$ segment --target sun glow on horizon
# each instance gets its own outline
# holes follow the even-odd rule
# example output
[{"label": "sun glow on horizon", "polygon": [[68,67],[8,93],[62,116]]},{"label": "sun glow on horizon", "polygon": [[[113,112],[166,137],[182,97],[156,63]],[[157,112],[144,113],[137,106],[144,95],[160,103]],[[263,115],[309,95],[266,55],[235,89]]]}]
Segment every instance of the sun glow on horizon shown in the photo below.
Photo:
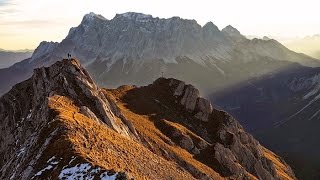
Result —
[{"label": "sun glow on horizon", "polygon": [[235,27],[244,35],[267,36],[274,37],[279,40],[296,37],[301,37],[320,33],[320,22],[318,18],[318,8],[320,3],[315,0],[293,1],[286,0],[284,1],[273,0],[265,1],[247,0],[241,1],[235,0],[217,1],[213,0],[183,1],[155,0],[151,1],[147,0],[139,0],[135,1],[127,0],[108,1],[100,0],[94,0],[90,1],[86,0],[57,0],[53,1],[45,0],[41,1],[35,0],[0,0],[0,48],[11,50],[22,49],[35,49],[41,41],[61,41],[67,34],[70,28],[78,25],[85,13],[94,12],[102,15],[108,19],[112,19],[117,13],[131,12],[139,12],[153,15],[154,17],[167,18],[174,16],[179,16],[186,19],[195,19],[199,24],[203,25],[210,20],[221,29],[230,24]]}]

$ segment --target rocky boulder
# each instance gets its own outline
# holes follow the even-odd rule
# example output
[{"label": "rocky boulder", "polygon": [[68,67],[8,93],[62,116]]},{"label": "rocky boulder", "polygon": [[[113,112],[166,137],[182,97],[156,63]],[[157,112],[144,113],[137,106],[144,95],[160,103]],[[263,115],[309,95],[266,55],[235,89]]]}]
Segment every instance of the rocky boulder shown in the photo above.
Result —
[{"label": "rocky boulder", "polygon": [[[175,137],[179,136],[178,144],[183,148],[191,152],[201,159],[203,157],[205,162],[219,163],[220,173],[226,176],[230,176],[236,179],[251,179],[253,175],[259,179],[284,179],[279,172],[287,174],[294,179],[294,174],[290,167],[279,157],[271,158],[275,156],[272,152],[263,147],[253,136],[246,132],[240,124],[232,116],[225,112],[213,108],[210,102],[200,96],[199,91],[193,85],[187,85],[183,82],[175,79],[171,79],[159,78],[153,83],[153,87],[157,89],[161,88],[169,94],[166,98],[171,102],[175,102],[179,109],[180,115],[183,114],[182,119],[178,122],[189,128],[183,128],[171,122],[166,122],[173,125],[165,127],[174,129],[173,135],[169,133],[169,137]],[[197,143],[196,137],[204,140]],[[278,162],[280,162],[284,165],[279,166]],[[166,103],[165,106],[170,107]]]},{"label": "rocky boulder", "polygon": [[207,121],[209,120],[209,116],[211,113],[213,109],[211,103],[207,100],[203,98],[198,98],[197,102],[196,111],[195,117],[203,121]]}]

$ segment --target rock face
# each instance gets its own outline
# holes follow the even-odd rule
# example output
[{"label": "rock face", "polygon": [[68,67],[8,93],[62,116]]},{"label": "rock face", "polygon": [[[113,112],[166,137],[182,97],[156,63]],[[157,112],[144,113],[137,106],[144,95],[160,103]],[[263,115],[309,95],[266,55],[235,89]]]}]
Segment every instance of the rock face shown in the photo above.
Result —
[{"label": "rock face", "polygon": [[50,67],[35,69],[33,76],[29,79],[17,85],[0,99],[0,126],[1,130],[0,145],[0,179],[70,179],[83,178],[102,179],[106,178],[117,179],[222,179],[228,178],[235,179],[296,179],[289,166],[276,155],[263,147],[249,134],[245,132],[239,123],[226,113],[213,109],[211,104],[199,96],[199,91],[193,86],[174,79],[159,79],[151,85],[144,87],[123,86],[118,89],[100,89],[94,82],[86,70],[74,59],[65,59],[54,64]]},{"label": "rock face", "polygon": [[235,28],[230,25],[229,25],[223,29],[222,28],[222,32],[232,39],[233,41],[238,42],[244,41],[246,40],[245,36],[244,36]]},{"label": "rock face", "polygon": [[[13,66],[6,70],[0,70],[0,93],[6,92],[15,84],[31,76],[34,68],[51,65],[58,59],[65,58],[68,52],[74,57],[84,60],[80,62],[85,66],[99,85],[116,87],[122,84],[131,84],[144,85],[153,81],[163,72],[165,76],[176,77],[188,82],[196,83],[201,90],[210,90],[236,83],[244,79],[271,72],[284,66],[288,66],[289,62],[300,62],[309,66],[318,66],[319,62],[310,57],[293,52],[274,40],[247,39],[235,28],[228,26],[220,31],[211,21],[202,27],[194,20],[188,20],[175,17],[165,19],[153,17],[145,14],[129,12],[130,13],[118,14],[111,20],[106,19],[100,15],[90,13],[84,16],[79,26],[70,29],[69,34],[61,43],[45,42],[41,43],[31,58]],[[6,81],[6,76],[12,77],[12,81]],[[283,65],[283,60],[289,61]],[[264,70],[260,70],[263,64]]]},{"label": "rock face", "polygon": [[[180,102],[191,102],[189,103],[181,103],[184,109],[192,114],[195,114],[194,117],[206,123],[210,124],[214,123],[216,127],[215,131],[210,131],[210,128],[205,128],[207,135],[201,137],[212,144],[212,154],[211,158],[215,159],[220,164],[223,173],[236,175],[237,178],[245,178],[247,172],[248,172],[259,179],[278,179],[279,170],[268,157],[272,153],[259,144],[250,134],[246,133],[240,124],[227,113],[213,109],[211,104],[206,100],[198,96],[200,92],[190,85],[185,85],[183,93],[179,95],[175,95],[178,90],[180,92],[182,82],[174,79],[158,79],[154,84],[154,86],[161,84],[161,86],[168,86],[170,91],[172,92],[172,96],[183,101]],[[181,147],[182,147],[190,151],[194,146],[190,137],[186,136],[182,136],[181,141]],[[286,173],[293,175],[291,168],[285,170]],[[195,102],[197,102],[197,108],[195,108]],[[200,117],[199,119],[199,114],[205,115]],[[205,133],[198,132],[198,134],[203,134]],[[280,162],[284,163],[280,158]],[[203,129],[198,131],[204,131]]]},{"label": "rock face", "polygon": [[294,167],[295,173],[299,179],[319,179],[319,174],[320,160],[317,155],[320,144],[316,137],[320,135],[318,130],[319,124],[319,120],[320,90],[319,68],[306,69],[302,69],[294,67],[285,70],[279,73],[275,73],[258,78],[252,79],[230,89],[215,93],[210,96],[212,101],[217,105],[234,116],[248,132],[252,133],[258,140],[270,149],[275,151]]},{"label": "rock face", "polygon": [[171,86],[175,86],[176,88],[174,91],[173,95],[176,97],[182,97],[180,101],[180,104],[185,107],[186,110],[190,112],[195,112],[197,113],[193,116],[203,121],[208,121],[209,116],[211,113],[213,109],[211,103],[207,100],[203,98],[200,97],[200,94],[198,89],[191,85],[185,85],[185,83],[181,81],[173,79],[172,78],[169,85]]},{"label": "rock face", "polygon": [[198,98],[197,101],[197,111],[198,111],[196,115],[195,113],[195,117],[203,121],[208,121],[209,116],[211,113],[213,109],[211,103],[207,100],[203,98]]},{"label": "rock face", "polygon": [[34,52],[33,52],[31,60],[30,60],[31,62],[37,59],[43,59],[51,53],[52,53],[52,51],[60,44],[56,42],[48,42],[44,41],[42,42],[41,42]]},{"label": "rock face", "polygon": [[[33,169],[44,150],[48,145],[58,129],[54,130],[48,137],[40,149],[38,149],[40,139],[39,135],[41,131],[48,127],[45,126],[53,121],[55,117],[51,114],[48,106],[50,97],[65,96],[71,99],[80,107],[79,111],[84,115],[101,123],[103,122],[110,128],[121,134],[125,135],[131,138],[138,138],[134,131],[132,132],[126,124],[125,119],[122,118],[116,108],[112,107],[109,102],[92,80],[87,71],[81,67],[77,60],[72,59],[58,62],[48,68],[35,69],[32,78],[17,85],[8,93],[1,98],[0,103],[0,114],[2,134],[5,138],[1,138],[0,154],[2,155],[0,163],[2,175],[0,179],[5,179],[10,174],[15,178],[22,176],[27,179],[31,178]],[[38,154],[33,161],[28,162],[27,158],[33,157],[31,150],[35,150]],[[29,167],[25,169],[18,166],[27,162]],[[15,176],[14,173],[20,173]]]},{"label": "rock face", "polygon": [[190,111],[193,111],[195,109],[196,105],[199,95],[199,90],[192,86],[193,85],[189,85],[185,87],[184,88],[184,92],[183,96],[181,100],[181,105],[185,106],[186,109]]}]

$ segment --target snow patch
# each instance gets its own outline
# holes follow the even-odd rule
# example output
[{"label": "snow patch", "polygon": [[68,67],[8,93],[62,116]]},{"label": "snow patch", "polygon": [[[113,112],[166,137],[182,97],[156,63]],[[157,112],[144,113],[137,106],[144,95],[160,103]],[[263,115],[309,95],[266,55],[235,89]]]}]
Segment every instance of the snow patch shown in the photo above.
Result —
[{"label": "snow patch", "polygon": [[27,119],[30,119],[32,115],[32,110],[30,109],[28,116],[27,114]]},{"label": "snow patch", "polygon": [[20,149],[17,156],[19,157],[23,154],[25,153],[25,149],[27,148],[24,147]]},{"label": "snow patch", "polygon": [[121,14],[121,16],[129,19],[138,21],[139,22],[146,22],[150,21],[153,17],[150,15],[148,15],[140,13],[130,12],[125,13]]},{"label": "snow patch", "polygon": [[117,173],[116,173],[112,175],[108,175],[108,172],[105,172],[101,173],[101,168],[94,168],[88,163],[81,163],[83,164],[78,164],[72,167],[68,167],[63,169],[60,173],[58,177],[60,179],[72,180],[75,179],[84,180],[84,179],[88,180],[92,180],[96,178],[97,177],[99,177],[104,180],[115,180],[116,178]]},{"label": "snow patch", "polygon": [[305,100],[319,92],[320,88],[320,85],[317,85],[316,87],[309,92],[303,96],[303,100]]},{"label": "snow patch", "polygon": [[318,95],[311,100],[308,104],[298,111],[292,115],[288,118],[284,120],[274,123],[275,128],[276,127],[278,127],[283,124],[284,124],[290,120],[294,117],[301,113],[303,111],[319,99],[320,99],[320,94]]},{"label": "snow patch", "polygon": [[103,20],[106,20],[102,15],[93,13],[94,12],[89,12],[91,13],[86,14],[83,19],[86,21],[90,21],[89,22],[94,20],[96,18]]},{"label": "snow patch", "polygon": [[310,121],[311,120],[319,114],[320,110],[319,110],[311,116],[308,120]]},{"label": "snow patch", "polygon": [[42,173],[53,168],[53,166],[52,165],[48,165],[48,166],[36,173],[35,176],[39,176],[43,174]]},{"label": "snow patch", "polygon": [[55,159],[58,159],[54,156],[48,160],[47,163],[52,164],[50,165],[55,165],[59,163],[59,161]]},{"label": "snow patch", "polygon": [[15,171],[10,178],[10,180],[14,178],[16,173]]},{"label": "snow patch", "polygon": [[54,165],[57,165],[59,162],[55,156],[51,157],[47,162],[48,163],[47,167],[43,168],[43,169],[36,173],[32,179],[37,176],[41,176],[42,174],[43,173],[48,170],[50,170],[54,168]]},{"label": "snow patch", "polygon": [[107,172],[105,172],[101,174],[100,177],[101,180],[116,180],[116,178],[117,174],[116,174],[109,176]]},{"label": "snow patch", "polygon": [[219,67],[215,64],[213,64],[220,73],[225,76],[225,72]]}]

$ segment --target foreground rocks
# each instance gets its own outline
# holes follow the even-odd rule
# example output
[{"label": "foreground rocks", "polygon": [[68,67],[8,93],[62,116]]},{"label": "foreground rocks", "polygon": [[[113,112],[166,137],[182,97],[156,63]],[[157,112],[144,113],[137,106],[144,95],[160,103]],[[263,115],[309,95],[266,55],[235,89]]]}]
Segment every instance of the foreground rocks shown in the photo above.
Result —
[{"label": "foreground rocks", "polygon": [[116,89],[101,89],[95,84],[86,70],[74,59],[69,60],[65,59],[47,68],[40,68],[35,70],[31,78],[13,87],[11,91],[0,98],[0,126],[1,130],[0,143],[0,179],[67,179],[84,178],[101,179],[105,178],[118,179],[239,179],[296,179],[290,167],[276,155],[262,146],[250,134],[246,133],[240,124],[227,113],[214,109],[208,101],[200,96],[199,90],[178,80],[160,78],[150,85],[145,87],[123,86]]},{"label": "foreground rocks", "polygon": [[[190,130],[194,129],[192,132],[199,135],[205,140],[205,144],[211,144],[201,151],[195,151],[198,156],[207,156],[203,158],[211,158],[218,162],[221,169],[220,173],[228,176],[233,175],[238,178],[248,178],[252,175],[260,179],[286,179],[286,177],[282,177],[281,173],[282,171],[290,177],[294,179],[294,174],[290,167],[280,158],[275,155],[270,151],[260,145],[258,141],[253,138],[252,135],[248,134],[235,119],[225,112],[213,109],[209,101],[199,96],[199,92],[194,86],[185,84],[185,83],[175,79],[168,79],[160,78],[153,83],[152,86],[157,89],[162,88],[168,92],[168,98],[173,98],[177,105],[179,105],[188,113],[185,116],[186,120],[182,120],[185,126],[191,126]],[[188,135],[186,136],[180,135],[180,139],[178,143],[181,147],[191,152],[193,148],[198,148],[194,146],[195,142]],[[175,129],[168,134],[174,137],[177,133],[177,129]],[[276,156],[277,162],[273,161],[269,156]],[[279,162],[284,165],[286,168],[275,164]],[[210,153],[210,155],[205,154],[203,153]]]}]

